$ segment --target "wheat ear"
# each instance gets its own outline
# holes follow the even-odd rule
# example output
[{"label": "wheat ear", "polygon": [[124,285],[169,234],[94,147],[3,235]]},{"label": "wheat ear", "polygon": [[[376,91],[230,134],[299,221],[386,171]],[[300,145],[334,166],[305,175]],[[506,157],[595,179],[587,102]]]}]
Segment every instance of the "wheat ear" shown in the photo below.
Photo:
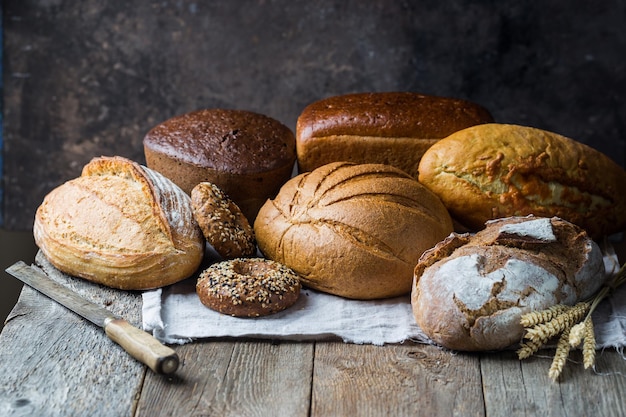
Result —
[{"label": "wheat ear", "polygon": [[570,307],[563,304],[559,304],[550,307],[546,309],[539,311],[535,311],[525,314],[521,316],[521,323],[523,327],[528,328],[539,324],[548,322],[564,311]]},{"label": "wheat ear", "polygon": [[595,365],[596,347],[596,343],[593,322],[590,316],[585,321],[584,333],[583,360],[584,368],[587,369]]},{"label": "wheat ear", "polygon": [[570,329],[566,328],[561,335],[558,342],[554,358],[549,371],[549,376],[554,382],[558,379],[561,374],[568,357],[570,349],[569,337]]},{"label": "wheat ear", "polygon": [[532,341],[545,343],[550,339],[558,335],[565,330],[568,329],[583,318],[589,309],[591,303],[582,302],[560,313],[548,322],[539,324],[529,329],[527,329],[525,337],[526,338]]}]

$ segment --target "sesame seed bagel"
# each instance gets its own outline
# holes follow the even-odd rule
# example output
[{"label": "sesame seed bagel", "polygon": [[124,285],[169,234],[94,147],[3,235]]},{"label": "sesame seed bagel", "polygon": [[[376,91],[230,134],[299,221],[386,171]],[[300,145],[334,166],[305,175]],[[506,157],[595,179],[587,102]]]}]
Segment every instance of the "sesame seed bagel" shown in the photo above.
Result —
[{"label": "sesame seed bagel", "polygon": [[201,302],[207,307],[220,313],[238,317],[259,317],[279,312],[293,305],[299,297],[301,285],[298,275],[287,267],[277,262],[261,258],[239,258],[215,263],[201,273],[197,283],[196,290]]},{"label": "sesame seed bagel", "polygon": [[256,252],[256,243],[253,229],[239,207],[215,184],[208,182],[202,182],[193,188],[191,194],[191,202],[194,215],[208,243],[212,245],[216,252],[225,259],[230,259],[253,256]]}]

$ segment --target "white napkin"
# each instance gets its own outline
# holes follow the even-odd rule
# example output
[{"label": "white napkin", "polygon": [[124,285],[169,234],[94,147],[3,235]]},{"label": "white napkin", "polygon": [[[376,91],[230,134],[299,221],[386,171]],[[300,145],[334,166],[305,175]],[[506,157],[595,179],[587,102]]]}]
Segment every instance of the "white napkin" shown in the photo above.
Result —
[{"label": "white napkin", "polygon": [[155,337],[165,343],[183,344],[198,339],[212,337],[240,337],[263,338],[301,341],[308,340],[320,340],[338,337],[349,343],[381,345],[387,343],[399,343],[409,339],[425,342],[429,340],[416,324],[411,311],[409,295],[386,300],[368,301],[350,300],[304,288],[297,302],[287,310],[268,316],[256,318],[237,318],[221,314],[207,308],[201,303],[195,291],[195,280],[191,279],[165,288],[143,293],[143,326],[146,331],[151,331]]},{"label": "white napkin", "polygon": [[[143,327],[164,343],[183,344],[194,340],[215,337],[244,337],[300,341],[339,338],[347,343],[380,345],[398,343],[410,340],[425,343],[432,343],[415,322],[412,312],[409,296],[373,301],[354,301],[303,288],[299,300],[290,308],[277,314],[253,319],[237,318],[220,314],[203,306],[195,292],[195,278],[165,288],[143,293]],[[620,348],[626,346],[626,286],[622,286],[599,306],[593,317],[598,349],[609,347]],[[615,270],[616,264],[610,257],[605,257],[608,270]]]}]

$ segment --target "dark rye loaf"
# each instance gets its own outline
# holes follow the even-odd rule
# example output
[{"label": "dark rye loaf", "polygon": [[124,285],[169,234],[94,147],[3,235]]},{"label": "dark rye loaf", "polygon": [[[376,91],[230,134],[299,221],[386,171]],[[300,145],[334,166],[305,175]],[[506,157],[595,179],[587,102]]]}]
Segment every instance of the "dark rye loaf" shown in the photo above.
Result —
[{"label": "dark rye loaf", "polygon": [[265,200],[275,195],[283,183],[291,177],[296,157],[294,134],[290,129],[278,121],[262,114],[240,110],[216,109],[204,109],[176,116],[157,125],[147,133],[143,141],[147,166],[163,174],[189,194],[196,185],[202,182],[210,182],[216,185],[234,201],[251,223]]}]

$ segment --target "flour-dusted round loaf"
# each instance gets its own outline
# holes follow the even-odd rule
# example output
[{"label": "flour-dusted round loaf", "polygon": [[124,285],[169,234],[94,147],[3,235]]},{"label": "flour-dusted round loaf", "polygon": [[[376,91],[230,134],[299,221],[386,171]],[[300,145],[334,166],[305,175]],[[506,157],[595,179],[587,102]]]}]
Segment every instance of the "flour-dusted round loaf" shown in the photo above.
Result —
[{"label": "flour-dusted round loaf", "polygon": [[33,230],[35,241],[49,262],[64,273],[116,288],[128,290],[139,290],[165,286],[189,277],[198,269],[203,257],[205,246],[201,232],[193,216],[190,197],[171,181],[158,173],[122,157],[102,157],[94,159],[83,168],[81,176],[63,184],[48,193],[37,210]]},{"label": "flour-dusted round loaf", "polygon": [[352,299],[372,299],[396,296],[410,292],[414,268],[421,254],[452,232],[450,216],[438,198],[406,173],[389,165],[371,164],[354,164],[338,162],[329,164],[293,178],[282,187],[276,198],[267,202],[261,209],[254,225],[255,234],[259,248],[266,257],[286,265],[300,275],[303,284],[318,290]]},{"label": "flour-dusted round loaf", "polygon": [[595,239],[624,230],[626,226],[626,171],[607,156],[588,146],[563,136],[532,127],[504,124],[483,124],[459,131],[434,144],[424,155],[419,166],[419,181],[440,197],[455,220],[472,230],[479,230],[487,220],[503,217],[533,215],[548,217],[556,216],[576,224],[584,229]]},{"label": "flour-dusted round loaf", "polygon": [[296,133],[297,158],[300,172],[310,171],[329,162],[344,161],[359,163],[380,163],[392,165],[417,178],[419,159],[431,145],[457,131],[477,124],[494,122],[491,114],[482,106],[462,99],[433,96],[410,92],[371,92],[333,96],[312,103],[305,107],[297,120]]},{"label": "flour-dusted round loaf", "polygon": [[605,268],[600,248],[582,229],[562,219],[529,216],[506,218],[488,222],[483,230],[475,234],[453,234],[423,254],[415,270],[415,279],[412,292],[412,307],[416,321],[425,334],[435,342],[449,349],[471,351],[504,349],[521,341],[524,331],[519,319],[523,314],[548,308],[557,304],[572,305],[590,296],[598,290],[606,280]]},{"label": "flour-dusted round loaf", "polygon": [[144,150],[147,166],[165,175],[189,194],[196,185],[202,182],[213,182],[233,200],[252,224],[258,210],[267,199],[275,196],[281,186],[291,177],[296,159],[295,140],[294,134],[287,126],[268,116],[254,112],[232,109],[203,109],[176,116],[161,123],[151,129],[143,139]]}]

